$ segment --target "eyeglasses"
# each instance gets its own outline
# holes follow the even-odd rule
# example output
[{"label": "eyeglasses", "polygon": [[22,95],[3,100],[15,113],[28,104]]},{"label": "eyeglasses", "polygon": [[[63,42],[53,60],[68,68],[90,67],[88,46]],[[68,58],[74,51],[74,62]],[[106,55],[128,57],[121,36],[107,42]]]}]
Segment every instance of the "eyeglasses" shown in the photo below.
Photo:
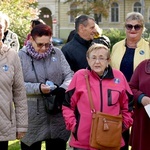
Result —
[{"label": "eyeglasses", "polygon": [[96,62],[98,59],[99,62],[103,62],[107,60],[108,60],[108,58],[98,57],[100,58],[94,57],[90,57],[90,59],[94,62]]},{"label": "eyeglasses", "polygon": [[42,44],[44,43],[38,43],[34,40],[37,46],[37,47],[42,48],[44,46],[46,47],[44,48],[49,48],[51,44],[52,43],[48,43]]},{"label": "eyeglasses", "polygon": [[136,31],[140,30],[143,26],[138,24],[134,25],[130,24],[126,24],[125,26],[127,30],[132,30],[134,27],[135,32]]}]

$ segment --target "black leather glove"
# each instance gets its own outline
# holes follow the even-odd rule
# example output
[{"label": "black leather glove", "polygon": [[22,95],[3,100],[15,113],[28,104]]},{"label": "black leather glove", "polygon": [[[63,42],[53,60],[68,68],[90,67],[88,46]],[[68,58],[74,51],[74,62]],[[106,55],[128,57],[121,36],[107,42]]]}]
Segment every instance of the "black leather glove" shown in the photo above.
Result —
[{"label": "black leather glove", "polygon": [[62,105],[63,102],[65,98],[65,91],[67,91],[63,88],[59,87],[54,90],[50,92],[50,94],[55,95],[56,95],[55,99],[58,103]]},{"label": "black leather glove", "polygon": [[65,91],[67,91],[63,88],[59,87],[54,90],[49,93],[56,96],[55,99],[55,105],[57,108],[59,113],[60,110],[61,112],[62,106],[62,104],[65,98]]}]

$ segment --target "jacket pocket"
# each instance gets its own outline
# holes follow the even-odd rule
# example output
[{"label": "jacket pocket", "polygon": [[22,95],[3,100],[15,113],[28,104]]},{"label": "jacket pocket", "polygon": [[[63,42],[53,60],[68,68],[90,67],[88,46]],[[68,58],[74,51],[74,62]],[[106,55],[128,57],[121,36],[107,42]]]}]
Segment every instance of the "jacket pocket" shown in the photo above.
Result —
[{"label": "jacket pocket", "polygon": [[109,89],[107,90],[108,100],[108,106],[111,106],[117,104],[120,96],[120,91],[116,90]]},{"label": "jacket pocket", "polygon": [[15,119],[15,114],[14,103],[11,101],[6,103],[5,101],[5,104],[1,105],[0,120],[1,124],[0,122],[0,129],[1,133],[9,132],[10,129],[15,122],[14,123]]},{"label": "jacket pocket", "polygon": [[83,112],[81,116],[79,117],[81,117],[80,120],[77,130],[77,137],[78,141],[84,145],[89,145],[89,141],[91,126],[92,114],[90,113],[85,113]]}]

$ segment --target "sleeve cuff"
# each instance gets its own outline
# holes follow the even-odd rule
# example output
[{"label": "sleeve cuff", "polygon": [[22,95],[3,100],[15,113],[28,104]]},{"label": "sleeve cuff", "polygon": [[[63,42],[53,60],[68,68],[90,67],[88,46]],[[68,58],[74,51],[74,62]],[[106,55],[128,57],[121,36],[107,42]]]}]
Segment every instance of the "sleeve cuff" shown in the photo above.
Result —
[{"label": "sleeve cuff", "polygon": [[141,104],[141,102],[142,98],[146,95],[145,94],[141,94],[138,98],[138,103]]},{"label": "sleeve cuff", "polygon": [[39,84],[39,89],[41,94],[44,94],[41,89],[41,85],[42,83]]}]

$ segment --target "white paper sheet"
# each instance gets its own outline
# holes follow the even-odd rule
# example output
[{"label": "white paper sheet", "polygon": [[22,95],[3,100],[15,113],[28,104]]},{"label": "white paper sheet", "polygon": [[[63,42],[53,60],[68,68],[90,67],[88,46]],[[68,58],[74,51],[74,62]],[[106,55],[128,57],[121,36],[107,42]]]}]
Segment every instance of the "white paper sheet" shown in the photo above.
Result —
[{"label": "white paper sheet", "polygon": [[150,117],[150,104],[147,105],[143,107],[145,108],[145,109],[149,117]]}]

